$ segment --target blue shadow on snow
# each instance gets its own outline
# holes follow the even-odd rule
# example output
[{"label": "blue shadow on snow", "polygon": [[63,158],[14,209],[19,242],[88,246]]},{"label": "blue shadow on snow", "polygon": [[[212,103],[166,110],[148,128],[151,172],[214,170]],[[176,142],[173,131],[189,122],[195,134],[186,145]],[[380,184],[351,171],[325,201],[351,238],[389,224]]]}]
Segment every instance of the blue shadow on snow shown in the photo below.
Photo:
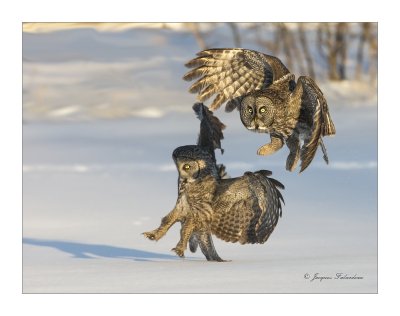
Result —
[{"label": "blue shadow on snow", "polygon": [[23,243],[30,245],[48,247],[54,248],[72,255],[76,258],[84,258],[89,259],[97,257],[112,258],[118,258],[131,259],[137,261],[153,261],[150,259],[157,259],[180,260],[180,258],[174,255],[163,254],[151,252],[130,248],[126,248],[104,245],[79,243],[53,240],[45,240],[29,238],[23,238]]}]

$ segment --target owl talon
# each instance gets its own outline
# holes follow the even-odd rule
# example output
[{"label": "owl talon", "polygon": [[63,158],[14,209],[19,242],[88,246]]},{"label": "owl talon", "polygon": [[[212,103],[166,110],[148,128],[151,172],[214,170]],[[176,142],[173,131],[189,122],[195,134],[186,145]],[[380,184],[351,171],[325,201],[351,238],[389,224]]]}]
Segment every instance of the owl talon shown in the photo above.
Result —
[{"label": "owl talon", "polygon": [[257,150],[257,154],[263,156],[272,154],[272,153],[276,151],[272,149],[269,145],[270,144],[265,144],[267,145],[262,146]]},{"label": "owl talon", "polygon": [[156,238],[159,237],[155,234],[157,233],[151,232],[146,232],[142,233],[145,237],[151,240],[154,240],[156,241],[160,238]]},{"label": "owl talon", "polygon": [[283,139],[280,138],[275,136],[271,136],[271,142],[264,145],[259,148],[257,152],[258,155],[270,155],[274,153],[280,149],[283,145],[284,144]]},{"label": "owl talon", "polygon": [[184,251],[182,249],[178,248],[173,248],[172,251],[174,251],[179,257],[184,258]]}]

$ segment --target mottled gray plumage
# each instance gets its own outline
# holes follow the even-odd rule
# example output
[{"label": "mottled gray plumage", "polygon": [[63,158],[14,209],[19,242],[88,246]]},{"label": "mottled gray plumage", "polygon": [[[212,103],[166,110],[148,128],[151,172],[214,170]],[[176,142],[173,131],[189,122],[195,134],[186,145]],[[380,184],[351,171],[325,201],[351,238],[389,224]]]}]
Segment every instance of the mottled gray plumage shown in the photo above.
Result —
[{"label": "mottled gray plumage", "polygon": [[220,147],[220,141],[223,137],[222,130],[224,126],[203,104],[198,104],[193,107],[201,122],[200,134],[197,145],[182,146],[175,149],[172,156],[179,173],[179,189],[177,202],[173,210],[163,218],[160,227],[150,232],[143,233],[146,237],[152,240],[158,240],[165,234],[172,225],[178,221],[182,224],[180,240],[174,250],[179,256],[183,256],[188,243],[191,251],[196,251],[198,245],[208,261],[223,261],[216,252],[211,235],[213,234],[222,239],[229,242],[252,243],[263,243],[267,240],[277,224],[278,219],[281,215],[283,198],[279,190],[284,188],[280,182],[269,177],[272,172],[264,170],[253,172],[247,172],[241,177],[227,179],[223,177],[224,167],[217,166],[213,150]]},{"label": "mottled gray plumage", "polygon": [[325,161],[328,163],[328,157],[321,137],[335,134],[335,128],[330,116],[328,106],[323,94],[311,77],[301,76],[295,84],[295,78],[278,58],[249,50],[237,48],[233,49],[210,49],[198,53],[198,57],[188,62],[186,66],[192,68],[184,77],[185,80],[199,79],[188,90],[193,93],[198,93],[199,100],[203,101],[216,94],[216,96],[209,108],[216,109],[226,102],[226,111],[230,112],[235,108],[239,110],[242,123],[248,129],[256,132],[269,133],[272,141],[258,149],[257,153],[261,155],[269,155],[280,149],[285,142],[290,151],[286,164],[286,169],[292,171],[296,168],[297,162],[301,160],[301,172],[307,168],[313,159],[319,144],[323,151]]}]

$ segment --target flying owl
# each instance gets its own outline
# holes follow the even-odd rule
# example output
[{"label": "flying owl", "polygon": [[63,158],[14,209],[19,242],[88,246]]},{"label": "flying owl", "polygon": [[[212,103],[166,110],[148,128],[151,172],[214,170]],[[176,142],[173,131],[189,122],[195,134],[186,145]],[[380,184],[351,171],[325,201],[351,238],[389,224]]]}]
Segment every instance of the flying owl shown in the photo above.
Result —
[{"label": "flying owl", "polygon": [[258,149],[257,154],[262,155],[270,155],[282,148],[285,142],[290,151],[286,163],[286,170],[293,171],[301,159],[301,172],[307,168],[313,159],[319,146],[323,152],[324,160],[328,163],[327,152],[321,137],[336,134],[335,127],[329,113],[328,105],[321,91],[312,78],[307,76],[299,77],[296,85],[295,78],[278,58],[250,50],[236,48],[234,49],[211,49],[198,52],[198,57],[188,62],[186,66],[193,69],[186,73],[182,79],[189,81],[197,79],[188,90],[192,93],[198,93],[198,99],[203,102],[215,94],[216,96],[210,106],[211,111],[217,109],[226,102],[226,111],[230,112],[235,108],[239,110],[242,123],[248,129],[255,132],[269,133],[271,141]]},{"label": "flying owl", "polygon": [[279,190],[285,188],[280,182],[269,177],[272,173],[266,170],[262,170],[255,172],[246,172],[243,176],[235,178],[224,178],[225,171],[223,166],[216,164],[214,150],[220,147],[220,141],[223,137],[222,130],[224,126],[205,105],[197,103],[193,108],[201,121],[200,128],[200,134],[197,145],[188,145],[179,147],[175,149],[172,156],[179,174],[178,187],[178,198],[175,206],[171,212],[163,218],[159,227],[153,231],[142,233],[151,240],[158,240],[163,237],[172,225],[179,221],[182,225],[178,244],[172,249],[179,256],[183,257],[188,244],[192,252],[196,251],[198,245],[208,261],[223,261],[216,252],[212,239],[212,234],[223,240],[230,242],[240,242],[241,244],[266,242],[276,226],[279,218],[282,214],[282,206],[283,198]]}]

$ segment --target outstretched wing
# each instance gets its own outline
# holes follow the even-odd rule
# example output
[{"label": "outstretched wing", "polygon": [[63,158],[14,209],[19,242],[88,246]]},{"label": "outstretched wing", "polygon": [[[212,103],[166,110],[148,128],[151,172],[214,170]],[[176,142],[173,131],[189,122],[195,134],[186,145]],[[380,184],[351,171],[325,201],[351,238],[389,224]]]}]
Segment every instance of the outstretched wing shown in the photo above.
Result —
[{"label": "outstretched wing", "polygon": [[236,99],[251,92],[267,87],[280,78],[289,73],[289,71],[281,61],[275,57],[251,50],[236,48],[231,49],[211,49],[202,51],[197,54],[198,57],[188,62],[186,66],[190,68],[194,68],[184,75],[183,79],[189,81],[199,79],[188,89],[192,93],[198,93],[198,99],[203,102],[212,96],[216,95],[210,107],[211,111],[217,109],[227,101]]},{"label": "outstretched wing", "polygon": [[277,224],[279,218],[282,214],[282,206],[283,198],[279,190],[285,188],[282,184],[276,180],[268,177],[272,173],[270,171],[262,170],[254,173],[250,172],[246,172],[242,177],[221,181],[221,190],[219,195],[213,208],[215,212],[212,223],[212,231],[217,237],[229,242],[240,242],[241,244],[252,243],[264,243],[269,237]]},{"label": "outstretched wing", "polygon": [[303,103],[308,103],[308,106],[312,109],[316,108],[313,105],[316,99],[320,102],[321,117],[321,130],[322,136],[326,136],[333,135],[336,133],[335,127],[330,115],[327,102],[322,92],[318,86],[312,78],[307,76],[301,76],[298,81],[302,84],[304,93],[303,94]]},{"label": "outstretched wing", "polygon": [[330,116],[327,102],[322,92],[316,84],[313,79],[307,76],[300,76],[295,89],[293,92],[292,99],[296,101],[292,104],[298,104],[301,108],[300,120],[302,120],[307,123],[307,125],[311,127],[311,134],[309,138],[305,139],[305,142],[301,150],[301,168],[300,172],[304,171],[309,165],[313,159],[319,145],[321,146],[324,154],[324,159],[328,164],[328,159],[325,147],[322,141],[322,136],[334,135],[336,132],[333,122]]}]

